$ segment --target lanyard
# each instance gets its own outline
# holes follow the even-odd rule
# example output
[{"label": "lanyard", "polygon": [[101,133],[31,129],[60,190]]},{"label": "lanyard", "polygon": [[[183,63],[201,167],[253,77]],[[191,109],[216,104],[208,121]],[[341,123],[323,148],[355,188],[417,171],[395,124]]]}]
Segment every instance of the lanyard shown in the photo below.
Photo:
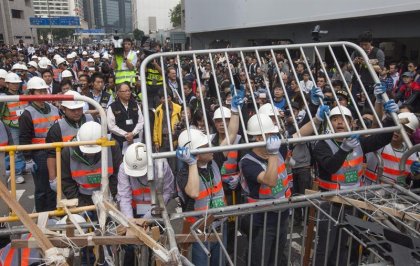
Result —
[{"label": "lanyard", "polygon": [[128,119],[130,119],[129,108],[129,103],[128,101],[127,110],[124,105],[121,101],[120,99],[119,101],[118,101],[121,106],[124,113],[126,113]]},{"label": "lanyard", "polygon": [[92,167],[94,165],[90,163],[82,157],[75,151],[73,151],[73,156],[74,156],[82,162],[87,165]]},{"label": "lanyard", "polygon": [[210,206],[213,200],[213,190],[214,186],[213,179],[213,174],[211,170],[210,172],[210,178],[209,183],[210,181],[210,187],[207,185],[208,181],[204,177],[203,175],[199,173],[199,175],[201,179],[204,184],[205,187],[208,194],[210,194]]}]

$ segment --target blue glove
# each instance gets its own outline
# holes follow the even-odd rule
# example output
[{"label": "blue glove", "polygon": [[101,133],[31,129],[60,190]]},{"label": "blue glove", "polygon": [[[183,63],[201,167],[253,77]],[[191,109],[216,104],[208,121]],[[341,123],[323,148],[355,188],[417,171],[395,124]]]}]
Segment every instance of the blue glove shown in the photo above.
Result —
[{"label": "blue glove", "polygon": [[317,87],[313,86],[313,87],[310,92],[311,100],[311,102],[315,105],[320,105],[320,100],[324,98],[324,96],[321,89]]},{"label": "blue glove", "polygon": [[279,149],[281,145],[281,141],[279,137],[276,135],[272,135],[267,139],[266,146],[267,153],[271,155],[275,155],[279,153]]},{"label": "blue glove", "polygon": [[347,152],[349,152],[356,148],[356,147],[360,145],[359,137],[360,136],[356,134],[349,137],[350,138],[345,138],[342,143],[340,147],[343,150]]},{"label": "blue glove", "polygon": [[418,161],[416,161],[412,163],[410,167],[411,174],[414,176],[420,174],[420,162]]},{"label": "blue glove", "polygon": [[388,114],[393,113],[397,113],[399,111],[399,107],[398,106],[395,102],[394,100],[390,100],[388,101],[384,104],[384,108],[385,110]]},{"label": "blue glove", "polygon": [[325,105],[320,105],[322,106],[319,106],[316,114],[316,118],[320,121],[323,122],[328,115],[329,117],[330,111],[329,106]]},{"label": "blue glove", "polygon": [[243,102],[244,104],[245,90],[242,84],[241,86],[240,84],[239,89],[236,89],[236,94],[234,88],[235,88],[234,84],[231,84],[230,88],[232,96],[231,109],[234,112],[238,112],[241,107],[242,109]]},{"label": "blue glove", "polygon": [[237,175],[233,175],[235,176],[231,176],[227,181],[227,185],[228,184],[230,189],[233,190],[235,190],[236,189],[238,185],[240,180],[239,181],[239,176]]},{"label": "blue glove", "polygon": [[178,147],[176,151],[176,154],[177,158],[186,163],[189,165],[193,165],[197,163],[197,161],[195,157],[190,153],[190,149],[187,147]]},{"label": "blue glove", "polygon": [[376,102],[379,103],[383,103],[382,93],[386,93],[386,87],[379,83],[377,83],[376,85],[375,83],[374,90],[374,94],[376,98]]}]

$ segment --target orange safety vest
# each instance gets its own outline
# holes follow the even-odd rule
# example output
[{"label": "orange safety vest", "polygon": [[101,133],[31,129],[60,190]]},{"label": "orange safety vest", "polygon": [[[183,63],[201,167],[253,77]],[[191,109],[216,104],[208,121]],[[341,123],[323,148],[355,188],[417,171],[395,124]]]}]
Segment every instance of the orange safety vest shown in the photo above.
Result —
[{"label": "orange safety vest", "polygon": [[[79,129],[80,128],[76,128],[68,124],[67,120],[64,118],[63,118],[58,121],[62,137],[62,141],[65,142],[71,141],[77,133]],[[84,121],[81,125],[86,122],[94,120],[92,116],[89,114],[87,114],[82,117],[82,122],[84,119]]]},{"label": "orange safety vest", "polygon": [[18,121],[20,116],[24,110],[28,103],[27,101],[21,101],[17,102],[9,102],[5,103],[7,107],[8,111],[8,115],[3,116],[3,122],[7,125],[11,127],[19,127]]},{"label": "orange safety vest", "polygon": [[[239,152],[235,150],[233,151],[228,151],[226,156],[226,160],[224,161],[222,166],[220,170],[222,180],[226,180],[230,178],[232,176],[237,175],[239,174],[238,167],[238,156]],[[231,144],[238,144],[242,136],[238,135],[237,135],[233,143]],[[212,134],[211,136],[212,142],[216,135],[217,134]]]},{"label": "orange safety vest", "polygon": [[4,123],[0,121],[0,146],[7,146],[9,142],[9,138],[5,127]]},{"label": "orange safety vest", "polygon": [[[390,143],[382,149],[380,155],[383,161],[383,170],[382,177],[386,178],[393,183],[404,184],[406,179],[410,174],[410,167],[412,163],[418,159],[416,154],[413,154],[407,159],[404,172],[399,170],[399,165],[401,158],[404,153],[393,149]],[[365,178],[365,184],[367,185],[380,183],[379,182],[377,174],[378,168],[378,161],[376,156],[372,153],[368,153],[366,156],[367,162],[367,166],[364,174]]]},{"label": "orange safety vest", "polygon": [[[92,195],[94,191],[99,190],[101,185],[101,159],[95,165],[90,165],[82,158],[76,152],[74,148],[70,148],[70,168],[72,179],[75,180],[79,187],[79,193],[86,195]],[[110,176],[114,173],[111,148],[108,148],[108,176]]]},{"label": "orange safety vest", "polygon": [[50,128],[60,117],[58,110],[56,107],[48,103],[44,103],[50,107],[50,111],[48,114],[44,114],[40,112],[31,105],[28,106],[24,109],[29,112],[32,118],[32,120],[34,128],[34,138],[32,138],[32,144],[34,144],[45,143],[45,139]]},{"label": "orange safety vest", "polygon": [[[363,152],[360,146],[359,146],[347,155],[347,159],[343,163],[340,169],[335,173],[331,175],[330,181],[320,177],[317,178],[319,183],[319,187],[325,190],[333,190],[348,189],[356,187],[360,187],[360,182],[363,175],[363,165],[362,167],[363,159]],[[328,145],[334,154],[339,151],[339,147],[331,140],[324,140]]]},{"label": "orange safety vest", "polygon": [[[256,202],[260,200],[275,199],[287,198],[291,196],[290,184],[292,180],[292,175],[288,175],[286,169],[286,165],[282,156],[279,154],[278,158],[277,177],[277,183],[275,187],[270,187],[264,184],[260,184],[258,198],[250,197],[249,195],[250,191],[247,183],[244,176],[240,179],[242,180],[241,184],[243,189],[248,196],[248,202]],[[262,167],[265,172],[268,166],[266,163],[261,161],[247,153],[241,160],[241,164],[243,159],[248,159],[258,164]]]},{"label": "orange safety vest", "polygon": [[[16,248],[12,248],[10,243],[0,250],[0,265],[5,266],[27,266],[39,262],[42,257],[39,251],[39,249],[31,248],[23,248],[21,252],[20,263],[19,265],[19,254],[20,253],[16,252]],[[22,236],[22,239],[28,240],[31,236],[31,234],[26,234]]]}]

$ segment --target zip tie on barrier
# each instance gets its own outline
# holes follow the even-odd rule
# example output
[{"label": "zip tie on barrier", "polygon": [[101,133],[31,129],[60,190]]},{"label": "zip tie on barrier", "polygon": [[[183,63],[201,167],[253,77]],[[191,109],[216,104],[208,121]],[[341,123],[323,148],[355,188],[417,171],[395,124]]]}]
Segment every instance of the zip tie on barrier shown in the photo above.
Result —
[{"label": "zip tie on barrier", "polygon": [[57,265],[57,266],[66,264],[66,261],[64,255],[58,250],[60,249],[53,247],[55,248],[51,248],[45,251],[45,260],[46,265]]}]

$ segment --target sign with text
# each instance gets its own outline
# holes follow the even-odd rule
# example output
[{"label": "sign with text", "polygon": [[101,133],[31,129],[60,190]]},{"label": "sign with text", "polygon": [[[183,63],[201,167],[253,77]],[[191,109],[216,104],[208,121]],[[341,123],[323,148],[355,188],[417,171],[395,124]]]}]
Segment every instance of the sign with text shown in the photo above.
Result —
[{"label": "sign with text", "polygon": [[38,28],[46,28],[50,27],[59,28],[75,28],[80,27],[80,18],[75,16],[63,16],[61,17],[53,17],[49,18],[37,17],[31,17],[29,18],[30,22],[30,25],[35,27]]}]

